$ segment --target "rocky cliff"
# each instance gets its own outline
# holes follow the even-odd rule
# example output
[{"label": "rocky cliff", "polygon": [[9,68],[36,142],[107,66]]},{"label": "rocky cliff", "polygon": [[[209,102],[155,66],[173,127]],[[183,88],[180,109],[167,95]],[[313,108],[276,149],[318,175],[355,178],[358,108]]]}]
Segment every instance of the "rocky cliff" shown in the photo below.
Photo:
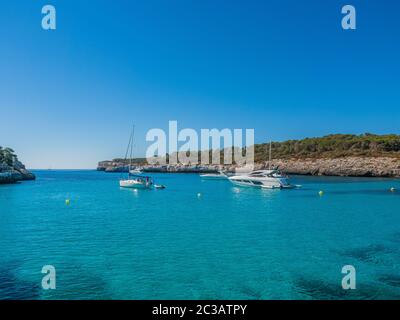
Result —
[{"label": "rocky cliff", "polygon": [[[278,168],[284,172],[290,174],[338,176],[388,177],[400,177],[400,135],[393,134],[381,135],[366,133],[361,135],[345,134],[335,134],[319,137],[268,143],[256,144],[254,149],[255,169],[269,168],[269,164],[264,160],[269,158],[269,150],[272,149],[272,157],[271,167]],[[236,166],[197,166],[179,165],[157,166],[148,166],[145,159],[135,159],[135,165],[141,167],[146,171],[171,172],[202,172],[223,170],[234,171]],[[110,172],[128,171],[128,160],[116,159],[112,161],[104,161],[99,163],[98,169]],[[221,163],[223,163],[223,151],[220,149]]]},{"label": "rocky cliff", "polygon": [[[272,162],[272,166],[278,168],[282,171],[288,174],[313,175],[328,176],[343,176],[366,177],[400,177],[400,159],[392,157],[343,157],[345,158],[323,159],[304,159],[298,160],[294,159],[274,160]],[[268,168],[268,162],[256,165],[256,167],[260,167]]]},{"label": "rocky cliff", "polygon": [[[400,177],[400,159],[395,157],[344,157],[340,158],[323,158],[317,159],[313,158],[307,159],[275,159],[271,161],[271,167],[279,169],[288,174],[331,176],[344,176],[367,177]],[[138,165],[143,171],[150,172],[193,173],[217,172],[219,170],[235,171],[236,166],[230,166],[226,165],[220,166],[200,166],[180,165],[151,166],[147,165]],[[128,168],[125,163],[113,161],[104,161],[99,163],[98,170],[109,172],[127,172]],[[264,169],[269,167],[268,161],[264,162],[255,163],[255,170]]]},{"label": "rocky cliff", "polygon": [[26,169],[24,165],[19,161],[15,160],[13,164],[9,165],[5,163],[0,163],[0,184],[11,183],[13,183],[24,180],[32,180],[36,179],[35,175]]}]

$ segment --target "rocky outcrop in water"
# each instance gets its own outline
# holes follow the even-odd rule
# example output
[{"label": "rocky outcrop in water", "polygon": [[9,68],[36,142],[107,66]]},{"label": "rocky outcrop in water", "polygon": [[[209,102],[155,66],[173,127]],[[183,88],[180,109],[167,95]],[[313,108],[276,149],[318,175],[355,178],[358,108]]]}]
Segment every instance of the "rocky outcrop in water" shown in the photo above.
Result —
[{"label": "rocky outcrop in water", "polygon": [[13,150],[9,149],[1,149],[2,152],[0,160],[0,184],[13,183],[24,180],[35,180],[36,178],[34,174],[27,170],[23,164],[19,161],[15,155],[11,151],[11,157],[10,159],[6,153],[10,151],[5,152],[5,150]]}]

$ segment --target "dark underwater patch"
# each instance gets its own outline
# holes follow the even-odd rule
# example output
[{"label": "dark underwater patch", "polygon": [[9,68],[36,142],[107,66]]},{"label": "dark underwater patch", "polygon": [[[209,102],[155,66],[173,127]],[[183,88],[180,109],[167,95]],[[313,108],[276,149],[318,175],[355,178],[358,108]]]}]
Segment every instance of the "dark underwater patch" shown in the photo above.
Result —
[{"label": "dark underwater patch", "polygon": [[16,270],[17,266],[15,263],[7,263],[7,264],[0,266],[0,300],[34,300],[40,298],[40,284],[20,279],[15,275],[14,270]]},{"label": "dark underwater patch", "polygon": [[262,299],[263,296],[262,293],[255,289],[251,287],[247,286],[243,286],[239,288],[240,292],[241,293],[245,295],[245,299],[249,299],[258,300]]},{"label": "dark underwater patch", "polygon": [[387,285],[394,287],[400,288],[400,275],[396,274],[386,274],[379,277],[378,278],[379,281]]},{"label": "dark underwater patch", "polygon": [[43,290],[42,299],[76,300],[81,299],[85,300],[108,299],[113,298],[107,288],[107,284],[103,278],[97,274],[79,265],[73,264],[74,265],[68,264],[64,266],[57,268],[57,288],[54,290]]},{"label": "dark underwater patch", "polygon": [[294,284],[300,294],[305,295],[311,299],[320,300],[374,300],[387,299],[389,300],[400,299],[400,293],[398,290],[394,290],[383,285],[372,283],[365,284],[361,283],[357,283],[357,288],[354,290],[346,290],[342,289],[340,280],[337,284],[315,279],[309,279],[302,277],[296,280]]},{"label": "dark underwater patch", "polygon": [[302,278],[298,278],[294,283],[296,288],[298,289],[298,292],[307,296],[312,299],[322,300],[345,299],[348,291],[341,288],[340,283],[335,285],[327,283],[326,282],[313,279]]},{"label": "dark underwater patch", "polygon": [[363,262],[371,263],[375,264],[379,264],[383,262],[383,255],[392,253],[392,250],[385,246],[381,244],[374,244],[364,247],[354,248],[341,251],[337,252],[342,256],[356,259]]},{"label": "dark underwater patch", "polygon": [[41,283],[43,275],[38,270],[37,282],[28,281],[17,277],[15,271],[22,267],[16,262],[8,262],[0,265],[0,300],[27,300],[50,299],[110,299],[112,297],[107,288],[106,282],[96,274],[88,271],[82,267],[68,265],[67,268],[57,268],[56,290],[45,290],[41,287]]}]

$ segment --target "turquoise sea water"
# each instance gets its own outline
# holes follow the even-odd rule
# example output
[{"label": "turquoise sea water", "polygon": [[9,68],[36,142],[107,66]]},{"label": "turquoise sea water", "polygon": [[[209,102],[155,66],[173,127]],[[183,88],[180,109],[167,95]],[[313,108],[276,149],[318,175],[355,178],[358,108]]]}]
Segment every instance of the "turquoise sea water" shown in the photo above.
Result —
[{"label": "turquoise sea water", "polygon": [[[234,187],[229,181],[203,181],[196,174],[154,174],[156,182],[167,185],[166,190],[144,190],[136,191],[118,188],[119,175],[92,171],[36,171],[38,180],[14,185],[0,185],[0,299],[299,299],[400,299],[400,191],[390,192],[390,187],[400,188],[399,180],[362,178],[292,177],[294,183],[304,185],[300,190],[264,190]],[[341,290],[342,266],[353,264],[357,272],[357,289],[352,291]],[[43,265],[54,265],[57,273],[57,290],[42,290],[41,285]],[[318,190],[324,190],[325,194],[320,198]],[[65,199],[70,199],[70,205],[66,205]]]}]

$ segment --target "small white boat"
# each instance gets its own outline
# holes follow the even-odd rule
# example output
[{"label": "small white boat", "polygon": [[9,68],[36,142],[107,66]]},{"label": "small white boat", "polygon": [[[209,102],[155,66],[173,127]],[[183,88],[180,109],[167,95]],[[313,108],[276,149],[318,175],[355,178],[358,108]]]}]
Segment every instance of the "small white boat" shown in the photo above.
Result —
[{"label": "small white boat", "polygon": [[136,168],[129,171],[131,174],[142,174],[143,172],[140,168]]},{"label": "small white boat", "polygon": [[137,176],[129,174],[127,179],[121,179],[120,182],[120,187],[127,188],[144,189],[148,189],[153,187],[153,181],[151,177],[145,176]]}]

